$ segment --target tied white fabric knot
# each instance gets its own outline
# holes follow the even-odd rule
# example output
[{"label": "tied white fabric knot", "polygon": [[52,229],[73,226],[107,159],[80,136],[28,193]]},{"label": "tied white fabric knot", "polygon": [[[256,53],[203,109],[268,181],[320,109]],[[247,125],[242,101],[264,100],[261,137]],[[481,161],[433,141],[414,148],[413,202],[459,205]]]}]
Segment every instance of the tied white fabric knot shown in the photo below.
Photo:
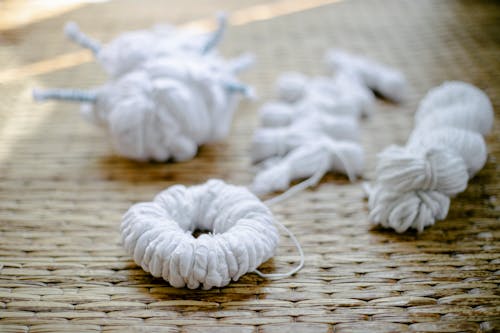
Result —
[{"label": "tied white fabric knot", "polygon": [[[179,48],[172,48],[170,55],[157,58],[148,58],[142,63],[134,63],[134,69],[110,81],[106,85],[90,91],[55,89],[44,91],[35,91],[34,96],[36,100],[59,99],[83,102],[82,113],[86,119],[106,129],[110,136],[113,147],[120,155],[133,159],[143,161],[149,160],[164,161],[171,159],[175,161],[185,161],[194,157],[200,145],[225,138],[229,132],[233,114],[239,99],[239,94],[252,95],[252,90],[236,80],[236,73],[251,63],[251,57],[247,55],[234,61],[228,61],[201,53],[183,51]],[[213,39],[219,40],[221,31],[216,31],[209,47],[215,47]],[[207,53],[207,48],[202,49]]]},{"label": "tied white fabric knot", "polygon": [[301,145],[310,141],[316,140],[319,135],[324,135],[335,140],[359,141],[360,133],[358,122],[354,119],[350,117],[341,117],[321,116],[315,113],[311,113],[308,117],[296,121],[287,127],[267,128],[257,129],[254,134],[252,142],[251,156],[253,162],[258,162],[273,156],[282,156]]},{"label": "tied white fabric knot", "polygon": [[299,146],[295,149],[276,162],[270,164],[265,169],[258,172],[251,187],[252,191],[257,194],[261,195],[276,191],[281,191],[285,190],[289,187],[292,180],[297,179],[310,177],[309,179],[297,185],[285,193],[287,197],[307,187],[316,185],[322,177],[329,171],[340,172],[348,175],[349,178],[352,182],[362,171],[364,160],[364,155],[363,150],[360,145],[354,142],[344,141],[334,141],[325,137],[316,137],[315,139]]},{"label": "tied white fabric knot", "polygon": [[361,116],[369,116],[373,112],[374,94],[357,74],[347,70],[341,70],[333,77],[319,77],[309,78],[299,73],[286,73],[279,77],[276,84],[277,101],[264,104],[259,111],[262,128],[256,130],[252,141],[251,154],[252,162],[259,162],[261,167],[254,179],[252,190],[259,194],[286,190],[294,179],[310,177],[287,191],[281,197],[287,197],[317,183],[327,171],[346,173],[353,182],[363,169],[363,150],[358,142],[360,138],[358,121]]},{"label": "tied white fabric knot", "polygon": [[[254,272],[265,278],[278,278],[290,276],[302,268],[304,261],[304,255],[295,237],[282,225],[276,221],[266,205],[245,188],[226,184],[219,180],[211,180],[207,183],[187,188],[181,185],[173,186],[157,195],[152,202],[140,203],[131,207],[123,217],[121,228],[122,239],[125,249],[132,255],[135,262],[156,277],[162,277],[174,287],[181,287],[210,289],[214,287],[222,287],[229,284],[231,280],[236,281],[245,273]],[[279,241],[279,234],[275,225],[281,226],[289,233],[298,249],[301,259],[299,265],[288,273],[266,274],[259,272],[256,268],[273,256]],[[209,231],[196,238],[192,234],[196,230]]]},{"label": "tied white fabric knot", "polygon": [[381,226],[394,229],[397,233],[402,233],[411,228],[416,229],[419,233],[426,227],[434,224],[435,220],[444,219],[447,215],[451,198],[437,191],[425,191],[395,192],[376,184],[371,190],[369,194],[369,206],[370,210],[369,217],[372,223],[381,225]]},{"label": "tied white fabric knot", "polygon": [[477,172],[483,168],[487,158],[487,149],[484,139],[481,134],[453,127],[443,126],[430,131],[422,131],[416,128],[410,136],[407,143],[407,147],[411,150],[418,150],[424,147],[433,147],[451,150],[461,157],[465,164],[470,178],[472,178]]},{"label": "tied white fabric knot", "polygon": [[401,102],[405,100],[408,92],[408,84],[404,75],[397,70],[367,58],[354,55],[339,49],[331,49],[326,55],[325,59],[328,66],[337,72],[345,72],[356,77],[365,85],[384,97],[396,102]]},{"label": "tied white fabric knot", "polygon": [[[405,147],[387,147],[379,156],[374,185],[368,190],[369,198],[370,219],[373,223],[392,228],[400,233],[412,228],[420,232],[426,227],[434,224],[438,220],[446,218],[450,202],[450,198],[465,190],[469,179],[485,165],[487,154],[486,147],[482,134],[491,129],[493,120],[491,104],[485,94],[477,88],[465,83],[454,82],[432,89],[422,102],[416,115],[416,128],[412,133]],[[454,118],[449,116],[449,110],[461,103],[460,107],[454,108]],[[433,119],[429,123],[426,119]]]},{"label": "tied white fabric knot", "polygon": [[379,156],[376,171],[376,178],[379,183],[391,188],[394,192],[402,192],[414,190],[436,190],[449,196],[454,195],[465,190],[467,183],[468,175],[466,166],[463,159],[458,155],[455,152],[437,148],[431,148],[424,152],[410,151],[403,147],[391,146],[383,151]]}]

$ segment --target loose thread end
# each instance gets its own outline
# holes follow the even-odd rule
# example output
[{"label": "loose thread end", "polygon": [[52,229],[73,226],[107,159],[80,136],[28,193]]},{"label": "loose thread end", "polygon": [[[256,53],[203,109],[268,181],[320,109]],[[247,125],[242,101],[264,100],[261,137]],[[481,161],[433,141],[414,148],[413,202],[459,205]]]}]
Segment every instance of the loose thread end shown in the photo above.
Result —
[{"label": "loose thread end", "polygon": [[285,231],[288,235],[294,244],[296,248],[299,253],[300,259],[299,263],[296,267],[289,271],[285,273],[268,273],[270,274],[263,273],[259,270],[257,268],[254,272],[261,277],[271,279],[279,279],[289,277],[297,273],[304,267],[305,263],[305,255],[301,246],[300,243],[295,236],[286,226],[276,220],[275,223]]},{"label": "loose thread end", "polygon": [[336,151],[334,152],[344,167],[345,171],[346,174],[350,182],[353,183],[355,182],[357,178],[356,174],[351,165],[349,162],[349,161],[341,151]]},{"label": "loose thread end", "polygon": [[[279,195],[264,202],[269,206],[270,206],[283,201],[295,194],[311,186],[315,186],[321,179],[328,170],[328,162],[326,159],[318,168],[314,174],[307,179],[296,185]],[[275,273],[267,274],[257,270],[253,271],[261,277],[272,279],[279,279],[289,277],[295,274],[303,268],[305,263],[305,256],[300,243],[292,232],[288,228],[278,221],[274,222],[286,232],[299,252],[300,258],[299,264],[293,269],[285,273]]]},{"label": "loose thread end", "polygon": [[245,86],[245,91],[244,89],[243,95],[247,98],[251,100],[257,100],[258,98],[257,92],[256,91],[253,87]]},{"label": "loose thread end", "polygon": [[224,26],[224,29],[227,24],[227,22],[228,14],[224,11],[220,11],[216,13],[216,16],[219,26]]},{"label": "loose thread end", "polygon": [[229,65],[230,67],[230,71],[236,74],[241,72],[254,65],[256,61],[256,56],[252,53],[244,53],[231,61]]},{"label": "loose thread end", "polygon": [[39,102],[45,101],[47,99],[46,97],[41,90],[37,89],[33,89],[32,92],[32,97],[34,101]]},{"label": "loose thread end", "polygon": [[81,46],[90,50],[96,55],[99,51],[101,47],[99,42],[89,37],[84,33],[80,30],[79,25],[72,21],[71,21],[65,25],[64,30],[65,35],[71,40]]},{"label": "loose thread end", "polygon": [[227,15],[223,12],[221,12],[217,14],[217,16],[218,26],[206,43],[202,49],[202,54],[206,54],[210,52],[222,39],[224,33],[226,29],[227,23]]},{"label": "loose thread end", "polygon": [[73,40],[74,40],[77,35],[81,34],[80,28],[79,27],[77,23],[73,21],[68,21],[64,27],[64,32],[67,37]]},{"label": "loose thread end", "polygon": [[48,90],[33,89],[32,94],[34,101],[59,100],[76,102],[89,103],[94,103],[97,98],[97,93],[94,91],[87,91],[72,89],[46,89]]},{"label": "loose thread end", "polygon": [[241,94],[247,98],[252,100],[256,100],[257,96],[256,92],[254,88],[238,82],[225,82],[224,85],[227,90],[231,93],[237,93]]},{"label": "loose thread end", "polygon": [[366,181],[362,183],[362,187],[364,195],[365,198],[369,198],[373,191],[373,186],[368,182]]}]

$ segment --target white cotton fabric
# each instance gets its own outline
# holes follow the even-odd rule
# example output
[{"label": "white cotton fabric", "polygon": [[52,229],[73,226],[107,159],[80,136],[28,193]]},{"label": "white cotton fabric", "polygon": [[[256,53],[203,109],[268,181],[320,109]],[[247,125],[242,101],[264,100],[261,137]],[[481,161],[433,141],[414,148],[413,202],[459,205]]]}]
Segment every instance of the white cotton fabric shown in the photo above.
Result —
[{"label": "white cotton fabric", "polygon": [[309,186],[316,184],[326,172],[333,171],[346,174],[352,182],[362,173],[364,158],[363,150],[359,143],[360,138],[359,119],[373,114],[375,96],[360,78],[348,71],[339,71],[334,77],[316,77],[310,78],[300,73],[285,73],[278,78],[276,85],[277,100],[264,104],[259,111],[261,127],[256,130],[253,137],[251,149],[251,158],[253,163],[259,163],[259,169],[251,187],[254,192],[261,195],[276,191],[286,191],[294,179],[309,178],[282,195],[287,196]]},{"label": "white cotton fabric", "polygon": [[[492,130],[494,116],[493,107],[487,95],[482,91],[476,87],[468,83],[456,81],[450,81],[430,90],[426,96],[421,102],[415,115],[415,121],[417,129],[431,129],[442,126],[439,124],[447,124],[447,126],[459,128],[486,135]],[[432,111],[439,108],[439,112]]]},{"label": "white cotton fabric", "polygon": [[295,72],[289,72],[281,75],[278,79],[276,83],[275,88],[278,99],[288,103],[294,103],[303,98],[306,92],[308,83],[308,78],[301,73]]},{"label": "white cotton fabric", "polygon": [[364,160],[362,148],[359,143],[360,138],[359,119],[373,115],[375,100],[374,91],[399,103],[405,99],[408,87],[405,77],[398,71],[368,59],[353,55],[340,50],[332,50],[325,57],[328,64],[335,72],[331,77],[308,77],[300,73],[288,72],[281,75],[275,85],[276,100],[265,104],[259,109],[260,126],[254,133],[251,149],[251,158],[253,163],[260,163],[260,167],[253,181],[252,190],[259,194],[287,190],[293,180],[310,177],[299,188],[317,183],[326,172],[333,171],[345,173],[352,182],[362,172]]},{"label": "white cotton fabric", "polygon": [[[156,277],[161,277],[175,287],[186,287],[193,289],[200,287],[207,289],[226,286],[231,280],[236,281],[246,273],[255,271],[259,265],[271,258],[274,254],[279,241],[279,235],[274,223],[274,218],[267,206],[245,188],[226,184],[219,180],[211,180],[204,184],[190,187],[179,185],[173,186],[157,195],[152,202],[140,203],[132,206],[124,216],[122,221],[121,230],[123,244],[128,253],[132,255],[136,263]],[[195,230],[210,231],[195,238],[192,234]]]},{"label": "white cotton fabric", "polygon": [[241,94],[251,95],[251,89],[239,82],[235,74],[252,63],[253,57],[247,55],[228,61],[217,55],[214,48],[224,29],[225,21],[222,16],[218,31],[209,36],[196,35],[169,27],[126,33],[104,46],[84,35],[75,24],[69,24],[65,31],[74,41],[92,50],[112,77],[108,83],[90,92],[67,89],[55,89],[34,93],[36,100],[57,99],[84,102],[82,113],[86,119],[106,129],[117,153],[125,157],[141,161],[187,161],[195,156],[200,145],[222,139],[228,135],[233,115]]},{"label": "white cotton fabric", "polygon": [[285,155],[290,151],[305,143],[316,140],[318,136],[323,135],[334,140],[360,141],[360,132],[359,125],[356,119],[346,116],[337,117],[323,116],[313,112],[309,116],[297,121],[286,127],[260,128],[255,131],[252,142],[251,157],[253,162],[258,162],[274,156],[281,156]]},{"label": "white cotton fabric", "polygon": [[446,218],[450,203],[450,198],[465,190],[468,182],[486,163],[487,151],[483,135],[489,133],[492,127],[493,115],[491,104],[487,96],[477,88],[469,84],[461,82],[448,82],[431,90],[422,101],[416,114],[416,126],[405,147],[391,146],[379,154],[375,181],[369,192],[370,221],[401,233],[411,228],[420,231],[440,220]]},{"label": "white cotton fabric", "polygon": [[175,161],[183,161],[191,159],[195,156],[199,145],[221,139],[227,136],[238,99],[238,95],[228,90],[224,83],[237,80],[231,72],[225,71],[224,67],[210,66],[209,60],[171,57],[152,60],[142,65],[140,69],[111,82],[99,89],[96,103],[84,105],[82,109],[85,118],[105,127],[109,132],[113,146],[120,155],[133,159],[143,161],[147,160],[164,161],[171,159]]},{"label": "white cotton fabric", "polygon": [[[348,175],[351,181],[354,181],[355,177],[362,173],[364,162],[364,152],[362,148],[358,143],[349,141],[338,141],[322,136],[318,136],[314,139],[298,146],[282,158],[269,161],[267,167],[257,173],[252,184],[251,188],[254,193],[261,195],[277,191],[283,191],[289,188],[292,180],[316,176],[318,174],[322,176],[329,171],[338,172]],[[317,177],[318,182],[321,177]]]}]

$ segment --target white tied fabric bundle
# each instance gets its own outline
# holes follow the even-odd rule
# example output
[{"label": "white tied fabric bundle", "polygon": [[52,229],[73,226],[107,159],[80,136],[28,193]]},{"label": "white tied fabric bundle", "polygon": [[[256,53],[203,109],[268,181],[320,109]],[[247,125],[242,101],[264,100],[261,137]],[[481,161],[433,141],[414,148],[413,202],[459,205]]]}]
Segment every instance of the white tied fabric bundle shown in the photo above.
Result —
[{"label": "white tied fabric bundle", "polygon": [[254,163],[261,162],[261,168],[254,179],[252,190],[259,195],[279,190],[286,190],[294,179],[311,177],[286,195],[293,193],[318,182],[327,171],[344,172],[352,182],[362,172],[364,156],[362,148],[359,143],[360,132],[358,122],[361,117],[368,117],[373,113],[375,97],[373,90],[397,101],[402,101],[407,87],[406,80],[400,72],[370,60],[339,51],[331,51],[326,55],[327,62],[335,71],[334,76],[309,78],[299,73],[285,73],[277,80],[276,87],[277,100],[263,105],[259,112],[261,127],[255,131],[252,143],[251,156]]},{"label": "white tied fabric bundle", "polygon": [[[223,287],[232,281],[237,281],[244,273],[256,271],[258,266],[273,256],[279,241],[279,233],[275,226],[274,218],[268,207],[244,187],[228,185],[218,180],[211,180],[204,184],[187,188],[181,185],[173,186],[157,195],[152,202],[140,203],[132,206],[124,216],[121,227],[122,240],[125,248],[133,257],[136,263],[156,277],[162,277],[174,287],[202,288]],[[195,230],[210,231],[195,238],[192,234]]]},{"label": "white tied fabric bundle", "polygon": [[[204,43],[200,43],[196,40],[189,42],[189,38],[177,31],[170,32],[170,44],[168,38],[155,40],[159,44],[166,42],[161,48],[164,52],[155,52],[161,46],[155,45],[147,57],[137,56],[134,43],[136,36],[144,36],[146,32],[124,34],[122,38],[117,39],[124,48],[122,57],[116,58],[114,63],[121,70],[110,70],[105,66],[115,77],[102,87],[89,91],[56,89],[44,91],[34,91],[34,97],[39,100],[52,99],[69,100],[83,102],[82,112],[86,119],[106,129],[110,135],[112,144],[120,155],[133,159],[143,161],[149,160],[164,161],[171,159],[175,161],[184,161],[195,157],[199,145],[219,140],[228,135],[234,111],[239,99],[239,93],[249,95],[252,91],[237,80],[236,73],[251,63],[251,58],[245,56],[234,61],[227,61],[213,54],[208,54],[220,38],[224,25],[222,22],[219,28],[212,37],[203,39]],[[99,48],[99,54],[106,54],[108,49],[115,49],[113,41],[107,48]],[[74,26],[68,29],[76,34]],[[122,42],[130,37],[129,43]],[[126,47],[133,45],[131,51]],[[131,70],[124,73],[124,68]],[[125,56],[130,51],[130,57]]]},{"label": "white tied fabric bundle", "polygon": [[486,145],[482,135],[488,134],[491,130],[494,116],[491,102],[484,92],[467,83],[451,81],[431,90],[421,102],[415,116],[415,127],[405,147],[391,146],[385,149],[379,156],[374,184],[369,191],[370,220],[374,223],[391,228],[400,233],[412,228],[420,231],[447,216],[450,202],[450,198],[465,190],[468,182],[486,163],[487,153]]},{"label": "white tied fabric bundle", "polygon": [[[259,112],[263,127],[256,130],[252,141],[251,156],[254,163],[261,162],[262,167],[255,177],[251,189],[259,195],[286,190],[294,179],[312,177],[297,189],[314,185],[327,171],[335,171],[347,174],[352,181],[361,173],[363,166],[363,151],[359,143],[359,131],[358,118],[361,114],[363,103],[347,91],[342,94],[333,81],[326,78],[311,80],[310,84],[305,86],[302,92],[298,94],[299,80],[308,81],[299,74],[286,74],[277,81],[277,91],[282,101],[265,104]],[[283,83],[290,81],[290,85]],[[334,90],[336,94],[329,94]]]},{"label": "white tied fabric bundle", "polygon": [[325,136],[335,140],[359,141],[360,135],[359,124],[355,118],[344,116],[337,117],[329,116],[322,116],[316,113],[311,113],[311,115],[293,123],[289,126],[272,128],[260,128],[255,131],[251,153],[253,162],[259,162],[274,156],[284,156],[292,150],[307,142],[315,141],[318,136]]},{"label": "white tied fabric bundle", "polygon": [[260,195],[288,189],[292,180],[310,177],[307,181],[302,182],[284,193],[287,197],[309,186],[313,186],[329,171],[339,172],[347,175],[351,181],[355,180],[357,175],[361,174],[364,161],[364,153],[362,148],[358,143],[350,141],[338,141],[330,139],[324,136],[320,136],[299,146],[280,159],[271,161],[267,167],[257,173],[255,177],[251,188],[253,192]]}]

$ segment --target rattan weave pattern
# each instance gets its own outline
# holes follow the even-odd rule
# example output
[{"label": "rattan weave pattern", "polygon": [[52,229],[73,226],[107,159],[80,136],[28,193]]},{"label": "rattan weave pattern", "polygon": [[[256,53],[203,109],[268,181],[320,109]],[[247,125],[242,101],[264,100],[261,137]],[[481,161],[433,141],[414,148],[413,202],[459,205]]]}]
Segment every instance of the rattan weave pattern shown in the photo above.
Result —
[{"label": "rattan weave pattern", "polygon": [[[453,200],[449,216],[421,234],[397,235],[389,231],[370,228],[360,183],[351,184],[341,175],[328,175],[317,188],[303,193],[272,209],[280,220],[296,234],[306,253],[306,267],[294,277],[271,282],[251,273],[225,288],[206,291],[171,288],[164,280],[152,278],[133,263],[119,243],[119,224],[121,216],[132,203],[146,201],[168,185],[180,183],[192,186],[214,176],[236,184],[249,184],[252,176],[248,154],[250,138],[257,123],[256,104],[244,103],[236,117],[231,136],[224,142],[203,147],[198,157],[186,163],[137,163],[113,156],[106,136],[79,118],[76,106],[62,103],[33,104],[29,97],[30,88],[60,86],[90,87],[105,79],[95,62],[78,66],[1,83],[0,122],[0,332],[11,332],[223,332],[463,332],[494,331],[500,328],[500,296],[499,292],[500,253],[499,123],[488,140],[490,155],[485,168],[470,182],[468,190]],[[376,152],[391,143],[403,143],[412,127],[412,111],[427,90],[445,80],[456,79],[470,82],[485,90],[500,111],[500,4],[494,1],[376,0],[338,0],[286,15],[267,14],[230,28],[221,49],[227,56],[254,49],[259,63],[243,79],[255,85],[263,99],[270,98],[273,80],[282,71],[295,69],[314,76],[326,72],[321,61],[326,48],[333,46],[359,52],[404,70],[412,86],[410,100],[401,106],[379,101],[377,115],[363,123],[363,143],[367,153],[366,179],[372,177]],[[125,0],[88,5],[66,14],[12,30],[0,31],[0,71],[78,50],[62,36],[61,28],[66,20],[75,19],[87,32],[105,41],[122,31],[146,27],[163,20],[179,23],[210,16],[218,8],[241,11],[260,3],[252,1],[140,1]],[[261,267],[265,272],[288,270],[298,258],[292,244],[285,238],[276,257]],[[301,1],[284,0],[291,6]],[[266,3],[267,9],[279,2]]]}]

